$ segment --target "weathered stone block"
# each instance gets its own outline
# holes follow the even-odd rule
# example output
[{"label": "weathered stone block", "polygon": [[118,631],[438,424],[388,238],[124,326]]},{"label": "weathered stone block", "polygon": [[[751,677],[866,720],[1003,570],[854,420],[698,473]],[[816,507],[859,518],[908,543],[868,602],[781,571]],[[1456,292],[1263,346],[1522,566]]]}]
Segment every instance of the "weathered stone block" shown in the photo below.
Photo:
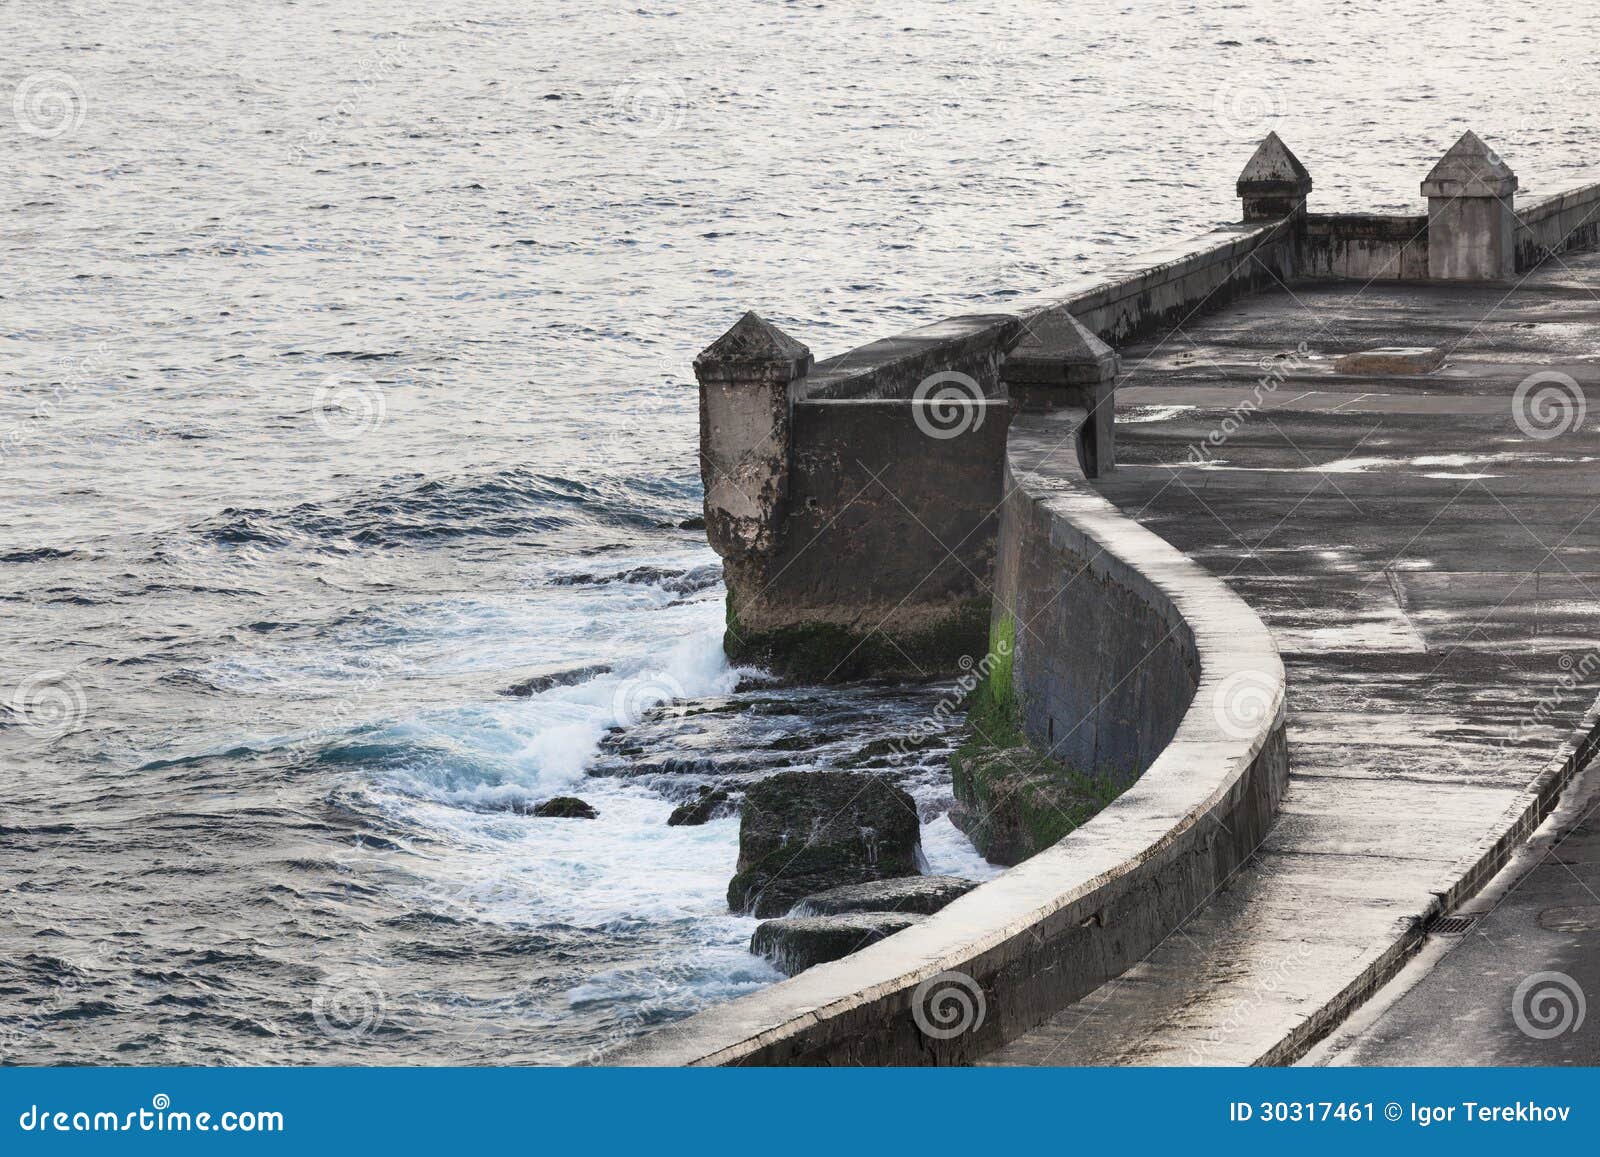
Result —
[{"label": "weathered stone block", "polygon": [[750,311],[695,359],[694,368],[700,384],[701,463],[707,536],[713,548],[725,558],[770,552],[776,543],[788,485],[791,451],[789,384],[806,373],[813,361],[808,349]]},{"label": "weathered stone block", "polygon": [[728,593],[726,651],[735,662],[762,665],[785,677],[814,682],[847,680],[871,676],[923,679],[956,672],[961,658],[982,655],[989,614],[988,586],[1001,490],[1001,462],[1010,409],[1004,399],[977,399],[963,422],[948,428],[931,426],[918,402],[896,399],[803,401],[794,406],[794,458],[787,512],[773,553],[726,558],[724,572]]},{"label": "weathered stone block", "polygon": [[1092,478],[1115,468],[1115,382],[1121,361],[1114,351],[1064,309],[1037,317],[1003,363],[1002,374],[1010,401],[1021,410],[1080,408],[1087,414],[1080,441],[1086,474]]},{"label": "weathered stone block", "polygon": [[842,885],[917,874],[920,825],[914,801],[906,792],[875,776],[849,772],[784,772],[755,784],[748,790],[742,815],[737,871],[728,888],[729,909],[761,917],[783,915],[803,897]]},{"label": "weathered stone block", "polygon": [[786,975],[793,976],[815,965],[840,959],[920,921],[923,916],[908,912],[851,912],[846,914],[773,919],[759,925],[752,938],[750,949],[753,954],[765,957]]},{"label": "weathered stone block", "polygon": [[1275,219],[1302,211],[1313,183],[1308,171],[1274,132],[1269,132],[1245,166],[1236,183],[1237,194],[1242,199],[1244,220],[1248,222]]}]

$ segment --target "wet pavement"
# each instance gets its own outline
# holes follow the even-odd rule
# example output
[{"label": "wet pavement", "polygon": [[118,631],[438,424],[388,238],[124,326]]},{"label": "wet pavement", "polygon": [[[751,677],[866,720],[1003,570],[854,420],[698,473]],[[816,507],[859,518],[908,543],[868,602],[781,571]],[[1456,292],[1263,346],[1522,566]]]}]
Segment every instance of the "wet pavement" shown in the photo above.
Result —
[{"label": "wet pavement", "polygon": [[[1126,374],[1118,402],[1119,471],[1096,484],[1115,504],[1225,579],[1256,609],[1276,638],[1288,671],[1291,784],[1278,821],[1255,857],[1145,961],[991,1057],[987,1064],[1281,1064],[1296,1059],[1396,972],[1421,941],[1424,927],[1469,897],[1498,866],[1497,841],[1531,831],[1536,786],[1553,784],[1600,691],[1600,418],[1584,413],[1588,396],[1600,407],[1600,254],[1563,254],[1517,286],[1307,284],[1253,297],[1187,323],[1155,344],[1122,350]],[[1444,366],[1423,375],[1335,373],[1335,357],[1373,347],[1442,346]],[[1546,907],[1586,908],[1564,885]],[[1491,1051],[1492,1025],[1473,1046]]]}]

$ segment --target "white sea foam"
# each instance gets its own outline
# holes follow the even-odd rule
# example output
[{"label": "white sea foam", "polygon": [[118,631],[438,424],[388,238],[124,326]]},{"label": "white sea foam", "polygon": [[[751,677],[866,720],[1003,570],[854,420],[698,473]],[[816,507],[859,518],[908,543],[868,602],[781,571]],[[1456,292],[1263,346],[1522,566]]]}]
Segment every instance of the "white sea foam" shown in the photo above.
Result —
[{"label": "white sea foam", "polygon": [[966,835],[956,828],[947,813],[938,816],[924,824],[921,831],[923,852],[926,861],[928,874],[953,875],[978,880],[987,880],[999,875],[1004,869],[990,863],[977,852]]}]

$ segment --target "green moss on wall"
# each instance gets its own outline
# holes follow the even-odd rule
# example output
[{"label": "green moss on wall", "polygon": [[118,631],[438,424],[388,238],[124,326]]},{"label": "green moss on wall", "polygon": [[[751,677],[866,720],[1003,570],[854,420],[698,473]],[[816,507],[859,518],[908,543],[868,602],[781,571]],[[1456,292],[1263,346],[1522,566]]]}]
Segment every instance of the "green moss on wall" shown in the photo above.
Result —
[{"label": "green moss on wall", "polygon": [[1008,614],[995,620],[983,680],[968,699],[967,739],[952,756],[952,783],[963,827],[979,851],[994,863],[1013,865],[1050,846],[1075,830],[1121,793],[1117,779],[1067,768],[1030,743],[1021,728],[1021,714],[1014,684],[1015,623]]},{"label": "green moss on wall", "polygon": [[982,680],[967,699],[968,726],[998,744],[1008,746],[1024,742],[1020,730],[1020,709],[1016,696],[1013,680],[1015,644],[1015,623],[1012,615],[1004,613],[995,619],[990,629],[988,645],[983,662],[979,666],[982,673]]},{"label": "green moss on wall", "polygon": [[867,678],[914,680],[948,676],[962,671],[961,658],[973,656],[983,646],[989,618],[989,600],[975,599],[958,605],[944,621],[923,630],[896,632],[890,629],[862,632],[833,623],[816,623],[770,631],[751,630],[739,621],[730,591],[724,647],[731,662],[761,666],[788,680],[813,683],[850,681]]}]

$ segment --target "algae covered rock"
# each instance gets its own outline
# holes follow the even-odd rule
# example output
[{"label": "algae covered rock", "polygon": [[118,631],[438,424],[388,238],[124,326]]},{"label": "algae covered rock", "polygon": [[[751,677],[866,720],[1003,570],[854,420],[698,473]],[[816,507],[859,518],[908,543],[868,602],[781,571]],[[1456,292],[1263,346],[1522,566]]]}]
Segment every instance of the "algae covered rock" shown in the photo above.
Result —
[{"label": "algae covered rock", "polygon": [[783,915],[801,898],[842,885],[916,875],[921,829],[914,801],[906,792],[872,775],[833,771],[781,772],[757,783],[748,790],[742,815],[737,870],[728,888],[728,900],[731,911],[765,917]]},{"label": "algae covered rock", "polygon": [[792,916],[822,916],[862,912],[933,914],[978,885],[975,881],[953,876],[916,876],[841,886],[803,898],[792,910]]},{"label": "algae covered rock", "polygon": [[667,820],[668,826],[693,826],[702,825],[713,819],[732,814],[735,807],[728,792],[720,789],[713,790],[705,786],[696,800],[676,807]]},{"label": "algae covered rock", "polygon": [[597,818],[598,813],[590,804],[576,797],[556,797],[536,805],[532,810],[532,815],[542,818],[567,818],[590,819]]},{"label": "algae covered rock", "polygon": [[951,816],[981,854],[992,863],[1010,867],[1049,847],[1086,822],[1118,794],[1118,788],[1107,780],[1071,771],[1025,743],[1012,746],[992,746],[979,741],[960,748],[952,758],[952,788],[959,806]]},{"label": "algae covered rock", "polygon": [[573,685],[611,672],[612,668],[604,663],[537,674],[501,690],[499,694],[510,697],[528,698],[555,687]]},{"label": "algae covered rock", "polygon": [[758,926],[751,940],[751,951],[770,960],[781,971],[792,976],[814,965],[839,959],[920,921],[922,915],[902,912],[854,912],[827,916],[792,917],[769,920]]}]

